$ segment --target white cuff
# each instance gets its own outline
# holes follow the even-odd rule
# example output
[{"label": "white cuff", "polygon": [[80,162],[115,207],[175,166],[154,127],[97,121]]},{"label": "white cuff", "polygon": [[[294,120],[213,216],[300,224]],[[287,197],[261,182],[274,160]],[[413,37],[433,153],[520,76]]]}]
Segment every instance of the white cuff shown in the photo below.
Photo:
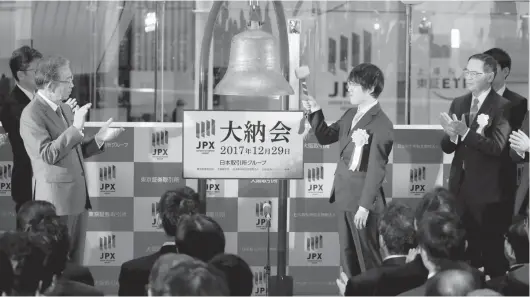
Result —
[{"label": "white cuff", "polygon": [[450,141],[454,143],[454,144],[458,144],[458,136],[453,137],[455,138],[450,138]]},{"label": "white cuff", "polygon": [[317,105],[318,106],[314,106],[316,107],[310,109],[310,113],[313,113],[319,110],[321,110],[321,107]]},{"label": "white cuff", "polygon": [[461,140],[464,141],[464,140],[468,134],[470,130],[469,127],[466,132],[462,137]]},{"label": "white cuff", "polygon": [[361,206],[360,205],[358,211],[360,211],[365,213],[369,213],[369,210]]}]

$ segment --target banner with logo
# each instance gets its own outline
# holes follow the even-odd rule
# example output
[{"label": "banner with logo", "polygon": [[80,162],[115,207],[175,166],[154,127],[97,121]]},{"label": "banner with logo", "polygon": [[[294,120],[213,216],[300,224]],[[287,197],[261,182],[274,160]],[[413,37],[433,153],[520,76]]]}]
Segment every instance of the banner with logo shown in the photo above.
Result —
[{"label": "banner with logo", "polygon": [[[183,180],[182,151],[182,125],[170,123],[115,123],[126,128],[117,140],[106,144],[106,152],[86,160],[87,182],[93,208],[89,213],[84,263],[92,272],[97,286],[103,289],[107,295],[117,295],[120,267],[125,261],[157,252],[165,240],[165,234],[158,227],[156,219],[157,204],[162,194],[167,190],[185,185],[194,186],[195,180]],[[320,145],[310,130],[303,147],[303,165],[304,179],[290,180],[290,194],[288,206],[288,264],[287,273],[294,277],[294,291],[296,295],[333,295],[338,293],[335,282],[339,274],[339,242],[337,228],[336,208],[328,201],[338,157],[338,144]],[[278,200],[278,179],[207,179],[207,214],[215,219],[225,231],[227,253],[237,254],[248,262],[254,274],[254,295],[261,296],[266,294],[266,282],[265,273],[267,237],[263,206],[266,201],[272,205],[271,252],[272,275],[276,273],[277,254]],[[451,156],[442,154],[439,144],[443,132],[439,126],[396,126],[394,145],[383,186],[387,201],[396,200],[415,207],[422,195],[435,185],[447,185]],[[12,153],[8,142],[0,146],[0,231],[15,230],[15,214],[11,191]],[[95,133],[101,123],[90,122],[85,130],[88,135]],[[194,149],[197,145],[195,138],[191,145]]]},{"label": "banner with logo", "polygon": [[184,111],[183,145],[183,177],[188,178],[225,178],[229,179],[270,178],[292,179],[302,177],[303,159],[303,135],[298,133],[300,125],[304,125],[303,112],[299,111]]}]

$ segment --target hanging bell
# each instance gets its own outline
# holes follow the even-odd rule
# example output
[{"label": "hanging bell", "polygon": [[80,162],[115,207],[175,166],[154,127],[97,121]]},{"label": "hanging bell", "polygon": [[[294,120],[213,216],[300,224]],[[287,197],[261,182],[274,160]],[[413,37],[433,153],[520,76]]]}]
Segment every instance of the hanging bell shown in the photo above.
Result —
[{"label": "hanging bell", "polygon": [[215,87],[214,94],[223,95],[246,96],[276,96],[291,95],[295,93],[280,71],[278,49],[276,45],[275,38],[270,34],[261,30],[261,25],[255,21],[251,21],[250,26],[247,30],[234,36],[231,42],[230,56],[228,68],[223,78]]}]

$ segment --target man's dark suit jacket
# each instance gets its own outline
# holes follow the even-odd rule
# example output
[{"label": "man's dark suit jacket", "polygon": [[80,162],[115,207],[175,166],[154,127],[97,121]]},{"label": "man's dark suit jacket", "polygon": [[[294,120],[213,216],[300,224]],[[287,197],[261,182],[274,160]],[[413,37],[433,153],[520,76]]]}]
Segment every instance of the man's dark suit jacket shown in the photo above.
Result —
[{"label": "man's dark suit jacket", "polygon": [[[521,177],[521,181],[519,186],[517,189],[515,196],[515,201],[513,211],[513,215],[515,216],[519,214],[524,201],[528,199],[529,187],[529,166],[528,162],[529,158],[529,153],[525,151],[525,159],[521,158],[514,150],[510,149],[510,154],[513,160],[517,162],[520,162],[524,160],[525,163],[523,169]],[[528,137],[529,135],[529,130],[528,111],[524,118],[523,123],[521,129]]]},{"label": "man's dark suit jacket", "polygon": [[[322,110],[311,113],[308,118],[318,142],[323,145],[339,142],[340,159],[338,162],[330,198],[330,203],[336,203],[338,209],[345,211],[357,211],[359,205],[370,211],[382,211],[384,203],[384,194],[382,188],[382,184],[385,177],[388,158],[393,146],[394,134],[393,125],[378,103],[367,111],[355,126],[351,127],[352,121],[358,109],[352,108],[347,110],[341,118],[330,126],[326,124]],[[363,128],[369,136],[368,143],[363,146],[363,151],[358,171],[353,172],[348,168],[355,148],[351,138],[353,131]]]},{"label": "man's dark suit jacket", "polygon": [[62,277],[69,280],[85,284],[90,286],[94,286],[95,285],[93,277],[90,271],[87,267],[81,266],[75,263],[69,262],[68,262],[62,274]]},{"label": "man's dark suit jacket", "polygon": [[529,264],[528,263],[524,264],[521,264],[511,268],[509,272],[505,275],[498,277],[492,279],[486,282],[486,287],[493,290],[498,292],[505,296],[529,296]]},{"label": "man's dark suit jacket", "polygon": [[345,296],[375,296],[374,292],[380,284],[379,282],[381,278],[385,271],[391,270],[391,268],[397,267],[405,265],[406,255],[401,257],[390,258],[383,261],[381,266],[379,267],[368,270],[348,280],[345,291]]},{"label": "man's dark suit jacket", "polygon": [[393,267],[389,269],[385,269],[380,277],[377,285],[373,293],[373,296],[395,296],[424,284],[427,279],[428,273],[427,269],[424,266],[421,258],[418,254],[414,260],[403,265]]},{"label": "man's dark suit jacket", "polygon": [[32,171],[31,162],[25,148],[19,131],[20,127],[20,119],[22,111],[30,101],[24,92],[16,85],[3,104],[0,113],[0,118],[4,130],[8,133],[8,137],[12,148],[13,158],[13,166],[11,182],[12,186],[11,194],[13,199],[17,205],[17,210],[24,203],[32,199]]},{"label": "man's dark suit jacket", "polygon": [[61,278],[57,282],[56,286],[48,296],[104,296],[103,292],[96,288],[92,286],[86,285],[86,284]]},{"label": "man's dark suit jacket", "polygon": [[[449,190],[460,199],[466,199],[469,204],[483,204],[499,202],[504,198],[501,183],[501,170],[504,160],[501,155],[505,149],[511,130],[508,120],[509,116],[509,101],[498,94],[492,88],[481,106],[473,122],[469,126],[469,132],[463,141],[459,135],[457,144],[452,143],[448,135],[444,135],[441,144],[443,152],[447,154],[454,153],[450,171]],[[455,114],[460,120],[463,114],[468,119],[473,94],[469,93],[453,100],[449,111],[450,115]],[[477,120],[481,114],[488,115],[489,119],[482,135],[476,132],[479,126]],[[465,165],[465,179],[463,167]]]},{"label": "man's dark suit jacket", "polygon": [[119,277],[119,289],[118,296],[147,296],[146,286],[148,283],[149,275],[152,267],[158,258],[163,255],[169,253],[176,253],[176,247],[173,245],[167,245],[162,247],[159,251],[153,254],[128,261],[122,265]]}]

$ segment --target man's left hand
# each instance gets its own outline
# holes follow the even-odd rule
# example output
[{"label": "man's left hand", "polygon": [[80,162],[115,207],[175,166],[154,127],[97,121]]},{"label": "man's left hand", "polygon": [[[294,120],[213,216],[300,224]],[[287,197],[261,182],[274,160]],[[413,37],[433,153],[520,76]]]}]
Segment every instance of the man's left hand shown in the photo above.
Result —
[{"label": "man's left hand", "polygon": [[79,108],[77,101],[75,98],[70,98],[64,103],[66,104],[70,107],[73,112],[75,113]]},{"label": "man's left hand", "polygon": [[452,125],[454,130],[458,135],[463,136],[465,135],[468,130],[468,127],[465,120],[465,116],[463,113],[461,118],[460,121],[454,113],[452,116],[453,118],[453,122],[450,124]]},{"label": "man's left hand", "polygon": [[98,143],[102,143],[110,141],[114,139],[120,135],[125,129],[121,128],[113,128],[109,126],[112,124],[113,120],[111,117],[100,129],[96,135],[95,138]]},{"label": "man's left hand", "polygon": [[368,210],[361,207],[359,207],[354,217],[354,223],[357,229],[362,229],[366,226],[367,218],[368,218],[369,212]]},{"label": "man's left hand", "polygon": [[529,152],[530,144],[530,139],[523,131],[519,130],[517,131],[513,131],[509,137],[510,147],[516,151],[521,153],[528,152]]},{"label": "man's left hand", "polygon": [[349,280],[347,276],[344,272],[341,272],[339,277],[340,278],[336,279],[336,283],[339,290],[341,296],[345,296],[345,292],[348,280]]}]

